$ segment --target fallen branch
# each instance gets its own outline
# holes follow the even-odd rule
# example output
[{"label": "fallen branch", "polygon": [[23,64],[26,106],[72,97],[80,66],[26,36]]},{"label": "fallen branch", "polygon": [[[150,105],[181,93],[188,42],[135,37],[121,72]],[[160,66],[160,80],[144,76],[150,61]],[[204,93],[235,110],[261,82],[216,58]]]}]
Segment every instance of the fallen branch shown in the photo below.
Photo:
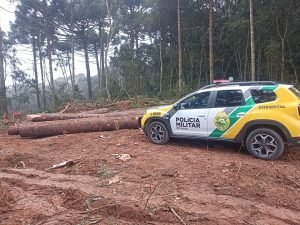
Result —
[{"label": "fallen branch", "polygon": [[267,170],[269,169],[267,168],[264,169],[260,172],[258,174],[257,173],[255,177],[258,177]]},{"label": "fallen branch", "polygon": [[242,166],[242,162],[240,162],[240,164],[238,168],[237,175],[239,174]]},{"label": "fallen branch", "polygon": [[157,183],[154,187],[152,191],[148,197],[145,204],[143,211],[145,210],[147,206],[150,199],[154,193],[156,189],[163,181],[162,179],[161,181]]},{"label": "fallen branch", "polygon": [[169,207],[171,211],[183,225],[187,225],[188,224],[184,222],[184,221],[176,212],[170,205]]},{"label": "fallen branch", "polygon": [[69,161],[65,161],[61,163],[53,165],[53,166],[48,169],[49,170],[60,168],[73,165],[76,163],[78,163],[73,160],[67,160]]},{"label": "fallen branch", "polygon": [[[94,212],[101,210],[105,208],[119,205],[123,204],[124,205],[140,202],[140,200],[132,200],[130,201],[125,201],[121,203],[112,203],[96,208],[88,210],[87,210],[84,212],[80,213],[80,214],[84,214]],[[177,192],[176,194],[174,193],[175,194],[170,194],[159,196],[154,197],[151,199],[156,199],[172,196],[177,196]]]},{"label": "fallen branch", "polygon": [[60,111],[60,113],[64,113],[68,110],[71,105],[69,101],[68,103],[63,110]]},{"label": "fallen branch", "polygon": [[289,178],[284,174],[277,169],[272,162],[272,165],[277,172],[281,175],[288,181],[292,183],[298,188],[300,187],[300,184],[299,184],[295,181]]}]

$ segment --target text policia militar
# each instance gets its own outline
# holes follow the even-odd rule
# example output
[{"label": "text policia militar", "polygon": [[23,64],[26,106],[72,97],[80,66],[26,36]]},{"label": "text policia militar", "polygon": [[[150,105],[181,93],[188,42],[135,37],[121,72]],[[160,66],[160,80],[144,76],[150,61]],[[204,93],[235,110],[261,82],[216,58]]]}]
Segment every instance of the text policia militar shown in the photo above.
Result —
[{"label": "text policia militar", "polygon": [[199,118],[193,118],[187,117],[189,118],[181,117],[176,117],[176,127],[179,128],[200,128],[201,126],[200,127],[200,122]]}]

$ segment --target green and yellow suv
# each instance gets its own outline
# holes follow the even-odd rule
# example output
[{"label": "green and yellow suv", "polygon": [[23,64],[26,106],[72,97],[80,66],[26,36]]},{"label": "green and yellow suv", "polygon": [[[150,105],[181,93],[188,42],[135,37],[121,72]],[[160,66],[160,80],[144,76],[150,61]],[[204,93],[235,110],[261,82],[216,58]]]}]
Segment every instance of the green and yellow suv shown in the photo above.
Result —
[{"label": "green and yellow suv", "polygon": [[157,107],[148,109],[145,114],[140,120],[140,125],[144,132],[152,143],[159,144],[164,144],[168,142],[170,137],[178,138],[233,141],[240,143],[245,144],[249,153],[255,157],[268,160],[274,160],[281,156],[285,147],[285,143],[300,145],[300,92],[291,85],[285,85],[267,81],[265,82],[236,82],[207,86],[181,99],[173,105]]}]

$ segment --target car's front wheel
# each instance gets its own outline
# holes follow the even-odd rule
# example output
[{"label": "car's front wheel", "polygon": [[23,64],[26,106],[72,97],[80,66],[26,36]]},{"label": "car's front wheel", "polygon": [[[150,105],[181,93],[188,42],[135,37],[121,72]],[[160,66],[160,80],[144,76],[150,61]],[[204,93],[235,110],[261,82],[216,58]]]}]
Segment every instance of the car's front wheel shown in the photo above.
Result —
[{"label": "car's front wheel", "polygon": [[146,133],[149,140],[150,141],[155,144],[159,144],[161,145],[166,144],[169,140],[169,133],[167,127],[162,122],[158,121],[155,121],[150,123],[147,129],[147,133]]},{"label": "car's front wheel", "polygon": [[284,142],[282,137],[275,131],[271,129],[261,128],[257,129],[256,129],[249,134],[246,140],[246,146],[249,153],[255,157],[266,160],[274,160],[280,157],[282,154],[284,150]]}]

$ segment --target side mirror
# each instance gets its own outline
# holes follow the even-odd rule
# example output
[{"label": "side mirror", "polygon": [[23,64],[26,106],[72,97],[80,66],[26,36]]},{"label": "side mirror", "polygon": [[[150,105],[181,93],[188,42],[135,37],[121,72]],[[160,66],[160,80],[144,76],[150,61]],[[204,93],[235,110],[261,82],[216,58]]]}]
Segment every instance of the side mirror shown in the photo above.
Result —
[{"label": "side mirror", "polygon": [[180,109],[180,105],[178,104],[174,104],[173,107],[173,109],[178,110]]}]

